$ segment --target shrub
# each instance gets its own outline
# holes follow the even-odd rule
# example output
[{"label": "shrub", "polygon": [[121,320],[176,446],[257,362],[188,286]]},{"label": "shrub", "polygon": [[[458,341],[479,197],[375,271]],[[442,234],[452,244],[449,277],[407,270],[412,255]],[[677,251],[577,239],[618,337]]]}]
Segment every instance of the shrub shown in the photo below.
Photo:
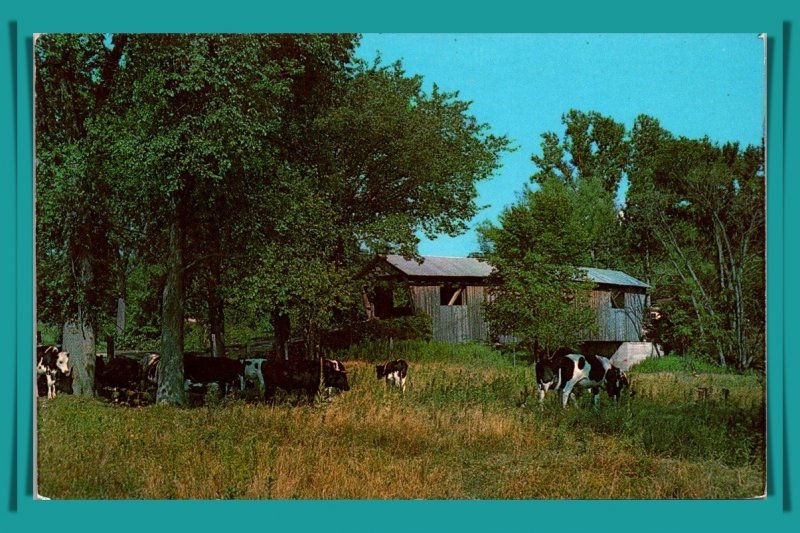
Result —
[{"label": "shrub", "polygon": [[632,367],[634,371],[640,373],[675,372],[716,373],[730,373],[735,370],[731,367],[722,367],[705,359],[690,355],[681,356],[673,355],[659,357],[650,357]]},{"label": "shrub", "polygon": [[376,320],[372,320],[362,323],[362,328],[361,337],[365,340],[378,340],[391,338],[395,340],[430,340],[432,337],[432,319],[426,314],[417,314],[401,317]]}]

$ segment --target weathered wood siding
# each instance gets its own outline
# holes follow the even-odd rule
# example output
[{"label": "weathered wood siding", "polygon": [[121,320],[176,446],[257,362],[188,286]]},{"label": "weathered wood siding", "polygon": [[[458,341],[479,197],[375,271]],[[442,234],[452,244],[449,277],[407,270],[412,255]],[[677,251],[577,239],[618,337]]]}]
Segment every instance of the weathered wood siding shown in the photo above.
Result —
[{"label": "weathered wood siding", "polygon": [[484,340],[488,338],[488,333],[482,307],[485,295],[485,289],[481,286],[466,286],[465,297],[466,305],[455,305],[451,306],[441,305],[440,285],[411,285],[410,290],[415,310],[427,313],[432,319],[434,341],[438,340],[457,343],[475,340]]},{"label": "weathered wood siding", "polygon": [[611,291],[607,289],[597,289],[590,292],[589,305],[596,310],[598,331],[586,335],[586,341],[600,341],[637,342],[641,340],[642,320],[645,294],[636,292],[625,292],[625,309],[612,309],[611,298]]}]

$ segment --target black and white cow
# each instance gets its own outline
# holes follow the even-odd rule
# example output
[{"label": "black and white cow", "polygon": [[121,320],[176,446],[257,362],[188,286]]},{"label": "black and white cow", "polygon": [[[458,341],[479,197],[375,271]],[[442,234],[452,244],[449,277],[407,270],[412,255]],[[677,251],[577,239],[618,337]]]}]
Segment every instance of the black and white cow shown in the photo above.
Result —
[{"label": "black and white cow", "polygon": [[278,388],[282,389],[287,392],[300,391],[305,392],[309,399],[313,397],[319,389],[320,381],[320,367],[322,367],[322,385],[327,389],[338,389],[342,391],[350,390],[347,378],[347,372],[344,365],[341,361],[329,359],[315,360],[300,360],[289,360],[265,361],[261,364],[265,390],[264,396],[266,402],[271,402]]},{"label": "black and white cow", "polygon": [[592,390],[594,406],[598,405],[600,388],[604,388],[616,404],[622,390],[630,385],[628,378],[619,368],[612,365],[608,358],[597,355],[585,355],[574,353],[570,353],[548,361],[540,361],[536,363],[536,379],[540,406],[548,390],[562,390],[561,405],[565,408],[569,399],[572,395],[574,387],[588,388]]},{"label": "black and white cow", "polygon": [[402,359],[396,359],[387,362],[381,365],[376,365],[376,375],[377,379],[384,379],[384,386],[390,382],[394,385],[400,388],[403,393],[405,392],[406,381],[408,370],[408,363]]},{"label": "black and white cow", "polygon": [[[56,374],[55,386],[57,395],[64,394],[72,395],[74,393],[73,382],[73,373],[68,374],[58,371]],[[45,397],[48,393],[48,389],[47,376],[43,374],[41,375],[37,375],[37,380],[36,384],[37,396]]]},{"label": "black and white cow", "polygon": [[71,392],[72,373],[69,364],[69,353],[61,350],[56,346],[37,346],[37,394],[39,393],[38,382],[42,377],[46,380],[47,398],[56,398],[57,383],[62,381],[65,392],[67,389],[67,382],[69,382],[68,390]]},{"label": "black and white cow", "polygon": [[157,387],[159,382],[160,364],[160,354],[156,353],[151,353],[146,355],[145,355],[142,361],[142,367],[143,385],[148,383]]},{"label": "black and white cow", "polygon": [[250,358],[243,360],[244,364],[244,377],[245,383],[255,384],[258,388],[259,392],[263,394],[265,386],[264,385],[264,378],[262,370],[262,366],[266,359],[264,358]]}]

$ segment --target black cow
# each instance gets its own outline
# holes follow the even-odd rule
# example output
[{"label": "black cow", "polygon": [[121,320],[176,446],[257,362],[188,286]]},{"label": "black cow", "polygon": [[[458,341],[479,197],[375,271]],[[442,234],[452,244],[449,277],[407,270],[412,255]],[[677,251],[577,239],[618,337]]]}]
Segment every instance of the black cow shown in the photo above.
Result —
[{"label": "black cow", "polygon": [[105,359],[100,356],[96,356],[95,361],[95,383],[96,389],[102,388],[135,390],[140,386],[142,375],[142,368],[140,363],[136,360],[125,357],[118,357],[112,358],[106,363]]},{"label": "black cow", "polygon": [[95,356],[95,389],[98,394],[114,401],[135,404],[141,402],[141,390],[143,379],[143,370],[140,360],[122,356],[112,358],[107,361],[103,356]]},{"label": "black cow", "polygon": [[334,388],[344,391],[350,390],[347,378],[346,370],[343,363],[337,360],[329,359],[316,360],[301,360],[277,361],[264,361],[261,366],[263,375],[265,392],[265,401],[271,402],[278,388],[282,389],[287,392],[304,391],[310,400],[318,390],[320,383],[320,367],[322,366],[323,387],[328,388]]},{"label": "black cow", "polygon": [[404,359],[395,359],[397,360],[389,361],[381,365],[376,365],[376,375],[377,379],[384,379],[384,386],[390,382],[400,388],[403,393],[405,392],[405,387],[409,364]]},{"label": "black cow", "polygon": [[[190,392],[205,391],[208,385],[214,384],[219,387],[221,394],[225,394],[232,385],[237,386],[240,390],[244,390],[245,361],[196,355],[192,353],[186,353],[183,358],[184,366],[184,390]],[[161,367],[161,355],[156,353],[152,353],[145,356],[142,361],[143,383],[148,383],[154,386],[158,386]]]},{"label": "black cow", "polygon": [[238,386],[239,390],[244,390],[244,381],[245,365],[244,361],[231,359],[223,357],[204,357],[192,355],[184,355],[184,379],[190,382],[189,386],[196,384],[208,385],[215,382],[224,396],[232,385]]},{"label": "black cow", "polygon": [[60,381],[64,390],[68,390],[72,394],[72,376],[71,369],[69,365],[69,353],[61,350],[56,346],[37,346],[37,395],[39,392],[39,382],[44,379],[48,398],[55,398],[57,389],[57,383]]},{"label": "black cow", "polygon": [[590,355],[586,356],[575,353],[570,353],[549,361],[538,361],[535,368],[539,401],[541,406],[547,390],[562,390],[561,404],[565,408],[567,404],[572,393],[575,386],[591,389],[595,406],[599,403],[599,390],[602,386],[616,404],[622,390],[629,386],[629,381],[624,372],[612,365],[607,358],[597,355]]}]

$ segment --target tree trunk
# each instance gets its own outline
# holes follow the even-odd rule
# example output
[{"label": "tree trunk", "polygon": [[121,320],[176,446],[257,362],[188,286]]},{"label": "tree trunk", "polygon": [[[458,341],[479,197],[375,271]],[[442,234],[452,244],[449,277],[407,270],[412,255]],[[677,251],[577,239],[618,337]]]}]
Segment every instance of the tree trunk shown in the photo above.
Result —
[{"label": "tree trunk", "polygon": [[117,302],[116,319],[116,331],[118,335],[123,335],[125,331],[126,311],[126,301],[124,297],[119,297]]},{"label": "tree trunk", "polygon": [[81,308],[79,306],[77,319],[64,324],[63,331],[62,350],[69,352],[70,363],[74,377],[73,386],[74,395],[94,396],[95,347],[95,341],[93,329],[86,321]]},{"label": "tree trunk", "polygon": [[210,253],[206,262],[208,280],[207,295],[208,319],[210,328],[209,339],[213,339],[211,346],[216,346],[216,357],[225,357],[226,353],[224,337],[224,302],[220,291],[221,273],[221,257],[219,227],[215,226],[211,231],[209,242]]},{"label": "tree trunk", "polygon": [[127,284],[127,270],[128,262],[124,255],[124,252],[120,252],[119,274],[118,281],[118,297],[116,313],[116,335],[123,335],[125,330],[126,312]]},{"label": "tree trunk", "polygon": [[186,402],[183,388],[184,376],[183,360],[184,318],[183,255],[183,240],[180,217],[176,215],[170,223],[169,236],[170,243],[167,258],[167,272],[162,299],[162,320],[161,353],[159,380],[157,392],[157,403],[175,405],[182,405]]},{"label": "tree trunk", "polygon": [[289,338],[290,330],[290,323],[288,315],[284,314],[279,311],[274,311],[272,314],[272,320],[275,339],[274,346],[275,351],[274,356],[276,360],[284,359],[287,354],[288,347],[287,343]]}]

